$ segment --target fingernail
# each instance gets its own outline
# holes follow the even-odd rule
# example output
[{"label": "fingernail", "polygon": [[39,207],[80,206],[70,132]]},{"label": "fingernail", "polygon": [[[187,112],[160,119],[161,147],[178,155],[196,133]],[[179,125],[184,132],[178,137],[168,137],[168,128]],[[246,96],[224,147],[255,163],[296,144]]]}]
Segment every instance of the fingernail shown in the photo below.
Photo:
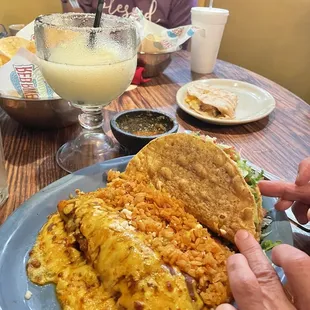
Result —
[{"label": "fingernail", "polygon": [[307,214],[307,218],[309,222],[310,220],[310,209],[308,209]]},{"label": "fingernail", "polygon": [[240,240],[244,240],[248,238],[249,234],[246,230],[239,230],[236,235],[236,237]]}]

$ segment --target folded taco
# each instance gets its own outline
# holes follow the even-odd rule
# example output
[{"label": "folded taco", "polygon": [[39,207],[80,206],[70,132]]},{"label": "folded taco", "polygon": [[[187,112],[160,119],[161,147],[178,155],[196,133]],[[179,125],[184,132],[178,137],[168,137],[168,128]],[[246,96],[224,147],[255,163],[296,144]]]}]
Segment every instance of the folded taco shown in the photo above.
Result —
[{"label": "folded taco", "polygon": [[238,101],[237,95],[226,90],[217,88],[212,86],[208,86],[203,83],[196,83],[189,86],[187,90],[187,96],[185,100],[189,107],[194,110],[200,114],[213,117],[228,118],[235,118],[235,112]]},{"label": "folded taco", "polygon": [[152,141],[139,152],[129,163],[125,173],[134,176],[139,175],[158,189],[178,198],[184,202],[188,212],[195,216],[200,222],[216,233],[234,243],[235,233],[240,229],[245,229],[251,233],[258,239],[260,238],[261,224],[263,218],[262,205],[262,199],[257,184],[262,175],[253,171],[233,148],[222,144],[216,143],[216,139],[195,134],[178,133],[162,137]]}]

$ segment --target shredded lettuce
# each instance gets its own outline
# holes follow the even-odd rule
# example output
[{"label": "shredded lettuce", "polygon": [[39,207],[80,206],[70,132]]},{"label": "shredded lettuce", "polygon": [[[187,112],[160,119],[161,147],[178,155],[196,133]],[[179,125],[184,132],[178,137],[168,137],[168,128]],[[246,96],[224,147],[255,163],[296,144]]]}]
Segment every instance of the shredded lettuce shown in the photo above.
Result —
[{"label": "shredded lettuce", "polygon": [[263,170],[259,172],[255,171],[254,169],[247,165],[247,161],[246,160],[238,159],[236,162],[238,167],[242,174],[242,175],[247,183],[251,188],[255,188],[260,180],[264,179],[264,172]]},{"label": "shredded lettuce", "polygon": [[268,228],[271,224],[273,221],[271,216],[267,214],[263,220],[262,223],[262,230]]},{"label": "shredded lettuce", "polygon": [[262,242],[261,245],[261,246],[264,251],[268,251],[275,247],[276,246],[283,243],[281,242],[283,241],[279,241],[279,240],[274,242],[270,240],[266,240]]},{"label": "shredded lettuce", "polygon": [[273,221],[272,217],[268,214],[266,214],[266,215],[262,221],[261,230],[261,240],[265,238],[272,233],[272,230],[270,226],[271,225]]},{"label": "shredded lettuce", "polygon": [[185,133],[198,137],[204,141],[210,141],[216,143],[217,138],[208,136],[209,135],[204,135],[199,132],[201,131],[197,131],[193,132],[195,131],[186,130]]}]

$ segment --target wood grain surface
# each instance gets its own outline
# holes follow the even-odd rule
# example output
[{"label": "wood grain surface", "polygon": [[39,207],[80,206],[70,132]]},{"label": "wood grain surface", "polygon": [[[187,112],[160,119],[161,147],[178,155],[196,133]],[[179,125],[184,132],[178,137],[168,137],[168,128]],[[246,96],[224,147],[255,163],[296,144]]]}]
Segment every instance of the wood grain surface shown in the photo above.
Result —
[{"label": "wood grain surface", "polygon": [[[218,61],[214,73],[206,76],[195,74],[190,71],[189,53],[184,50],[175,54],[172,62],[163,74],[153,79],[146,84],[128,92],[110,104],[103,112],[106,120],[105,129],[111,135],[108,121],[117,111],[139,108],[153,108],[165,111],[175,116],[180,125],[180,129],[198,130],[206,134],[217,137],[222,142],[233,145],[239,150],[241,150],[242,156],[255,164],[284,179],[291,181],[295,179],[298,165],[301,160],[310,155],[310,141],[309,136],[310,126],[310,107],[302,100],[290,92],[275,83],[252,72],[226,62]],[[0,211],[0,224],[4,222],[9,215],[27,199],[44,187],[54,181],[67,174],[57,166],[55,160],[55,153],[62,144],[76,136],[80,129],[77,124],[63,129],[43,131],[26,129],[8,117],[4,112],[0,110],[0,123],[3,136],[10,195],[9,199]],[[268,117],[256,122],[244,125],[230,126],[220,126],[200,122],[176,107],[176,93],[181,86],[188,82],[203,78],[225,78],[248,82],[263,88],[273,95],[277,105],[275,111]],[[293,226],[296,245],[310,254],[310,240],[308,234]]]}]

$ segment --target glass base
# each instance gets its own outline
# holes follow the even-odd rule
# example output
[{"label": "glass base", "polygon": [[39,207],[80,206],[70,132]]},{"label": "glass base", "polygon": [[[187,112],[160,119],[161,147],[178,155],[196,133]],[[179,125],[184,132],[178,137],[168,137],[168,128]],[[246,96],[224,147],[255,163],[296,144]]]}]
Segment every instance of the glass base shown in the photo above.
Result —
[{"label": "glass base", "polygon": [[70,173],[74,172],[78,170],[97,163],[119,156],[119,147],[114,143],[112,139],[102,132],[85,131],[80,134],[76,139],[68,142],[62,146],[61,146],[56,155],[56,160],[59,166],[66,171]]},{"label": "glass base", "polygon": [[2,188],[1,186],[0,189],[0,207],[5,203],[9,196],[8,192],[8,188],[6,187]]}]

